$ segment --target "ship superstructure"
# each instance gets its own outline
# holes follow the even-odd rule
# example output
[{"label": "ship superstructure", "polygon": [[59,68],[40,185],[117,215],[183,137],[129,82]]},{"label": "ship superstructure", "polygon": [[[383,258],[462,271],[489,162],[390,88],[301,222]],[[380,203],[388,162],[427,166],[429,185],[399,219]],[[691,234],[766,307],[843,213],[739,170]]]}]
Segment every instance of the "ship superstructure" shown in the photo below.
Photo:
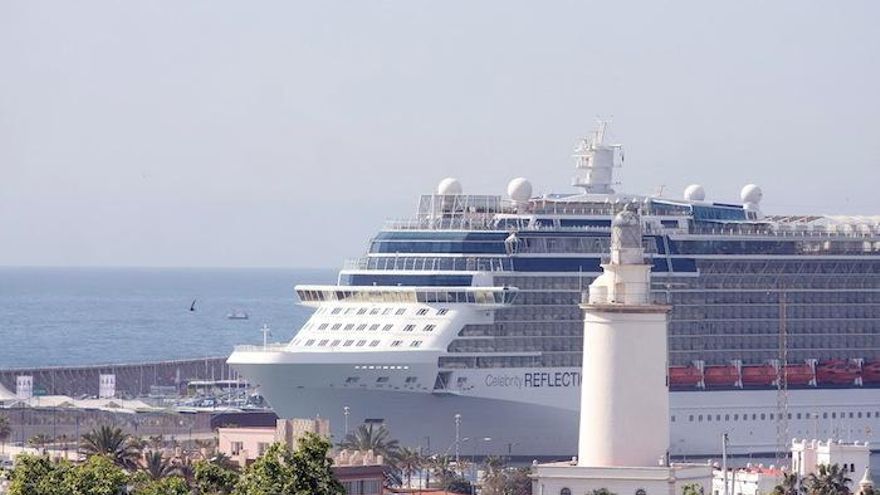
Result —
[{"label": "ship superstructure", "polygon": [[801,436],[870,439],[880,428],[880,217],[768,216],[761,212],[762,191],[755,184],[743,187],[739,202],[710,202],[701,186],[689,186],[682,199],[616,193],[612,175],[622,156],[621,146],[607,143],[604,123],[575,149],[577,193],[533,195],[530,182],[520,177],[509,182],[507,195],[466,195],[457,179],[444,179],[435,194],[421,196],[415,218],[389,222],[371,241],[365,257],[345,263],[334,286],[296,286],[299,301],[316,310],[289,344],[237,348],[228,361],[261,389],[280,416],[288,417],[328,416],[338,437],[346,420],[384,422],[401,441],[442,451],[455,442],[453,418],[459,413],[463,438],[493,438],[475,451],[530,456],[565,456],[575,453],[582,352],[582,294],[596,276],[609,249],[612,218],[626,208],[639,212],[644,251],[652,267],[651,294],[658,303],[671,305],[668,342],[672,448],[674,456],[717,453],[719,434],[728,431],[734,451],[771,452],[786,438]]}]

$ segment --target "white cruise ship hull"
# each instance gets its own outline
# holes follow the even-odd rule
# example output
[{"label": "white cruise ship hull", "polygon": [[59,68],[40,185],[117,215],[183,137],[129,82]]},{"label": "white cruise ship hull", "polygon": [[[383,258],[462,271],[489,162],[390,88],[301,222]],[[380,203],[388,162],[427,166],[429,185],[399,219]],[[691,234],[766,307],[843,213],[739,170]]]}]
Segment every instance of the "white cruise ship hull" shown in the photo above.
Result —
[{"label": "white cruise ship hull", "polygon": [[[417,386],[408,388],[393,380],[382,386],[345,385],[345,377],[351,374],[352,364],[322,364],[299,362],[302,355],[285,353],[236,353],[230,357],[230,364],[259,387],[280,417],[320,417],[329,419],[335,442],[343,439],[346,420],[343,412],[346,405],[350,412],[348,423],[351,429],[365,421],[383,422],[403,445],[429,447],[431,452],[453,454],[455,442],[454,414],[461,414],[462,455],[511,455],[521,458],[569,458],[577,452],[579,388],[576,381],[567,386],[558,373],[579,374],[579,369],[556,371],[542,378],[532,377],[531,385],[515,379],[534,370],[504,369],[507,380],[498,380],[498,370],[466,370],[456,375],[475,385],[453,392],[436,393]],[[720,434],[729,433],[732,454],[755,454],[775,452],[778,426],[777,392],[773,390],[670,391],[671,419],[670,455],[681,457],[713,456],[720,454]],[[880,428],[880,389],[794,389],[788,392],[788,438],[832,438],[872,441]],[[405,374],[432,377],[436,369],[428,363],[414,363]],[[275,354],[275,359],[266,359],[266,354]]]}]

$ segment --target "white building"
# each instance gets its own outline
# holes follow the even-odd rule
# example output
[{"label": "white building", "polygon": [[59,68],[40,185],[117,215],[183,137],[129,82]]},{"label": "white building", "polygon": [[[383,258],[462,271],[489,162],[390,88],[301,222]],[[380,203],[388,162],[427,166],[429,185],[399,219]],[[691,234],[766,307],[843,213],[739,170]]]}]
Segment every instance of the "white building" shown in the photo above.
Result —
[{"label": "white building", "polygon": [[749,464],[744,468],[727,470],[727,491],[724,486],[725,480],[724,471],[716,470],[713,474],[712,495],[723,495],[727,492],[731,495],[767,495],[773,492],[774,488],[782,483],[785,471],[772,465],[766,468],[763,464],[755,465]]},{"label": "white building", "polygon": [[698,484],[705,492],[710,489],[713,468],[708,465],[669,464],[669,410],[667,374],[667,322],[668,306],[653,304],[650,299],[650,265],[646,263],[642,244],[641,223],[635,212],[623,211],[615,217],[612,226],[610,260],[602,265],[603,274],[590,285],[588,303],[581,305],[584,312],[584,345],[580,416],[579,457],[574,461],[537,465],[533,493],[540,495],[566,495],[587,493],[593,490],[606,489],[619,495],[646,495],[680,493],[685,485]]},{"label": "white building", "polygon": [[792,443],[792,471],[802,477],[817,471],[818,465],[839,465],[853,481],[853,484],[857,483],[860,476],[869,468],[870,450],[868,442],[845,443],[839,440],[835,441],[830,439],[824,442],[816,440],[799,440],[795,439]]}]

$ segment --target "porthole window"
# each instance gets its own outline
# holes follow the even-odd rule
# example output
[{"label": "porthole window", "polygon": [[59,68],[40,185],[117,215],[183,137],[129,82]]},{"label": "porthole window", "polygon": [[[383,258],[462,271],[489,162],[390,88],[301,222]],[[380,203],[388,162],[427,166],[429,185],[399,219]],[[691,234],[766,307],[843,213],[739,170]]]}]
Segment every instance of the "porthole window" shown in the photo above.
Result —
[{"label": "porthole window", "polygon": [[562,488],[560,491],[560,495],[571,495],[572,493],[570,489],[568,488]]}]

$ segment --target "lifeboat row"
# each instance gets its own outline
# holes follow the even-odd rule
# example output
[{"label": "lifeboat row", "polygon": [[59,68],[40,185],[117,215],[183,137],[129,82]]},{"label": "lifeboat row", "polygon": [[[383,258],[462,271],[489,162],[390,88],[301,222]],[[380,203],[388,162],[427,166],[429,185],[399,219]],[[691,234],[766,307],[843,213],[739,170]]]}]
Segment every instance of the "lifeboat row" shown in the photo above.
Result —
[{"label": "lifeboat row", "polygon": [[[744,365],[738,361],[734,361],[727,365],[706,365],[699,360],[689,366],[669,366],[669,387],[676,390],[716,388],[775,388],[780,374],[776,363],[768,363],[753,365]],[[860,360],[838,360],[823,362],[809,359],[806,363],[785,365],[782,373],[789,387],[880,385],[880,361],[864,363]]]}]

